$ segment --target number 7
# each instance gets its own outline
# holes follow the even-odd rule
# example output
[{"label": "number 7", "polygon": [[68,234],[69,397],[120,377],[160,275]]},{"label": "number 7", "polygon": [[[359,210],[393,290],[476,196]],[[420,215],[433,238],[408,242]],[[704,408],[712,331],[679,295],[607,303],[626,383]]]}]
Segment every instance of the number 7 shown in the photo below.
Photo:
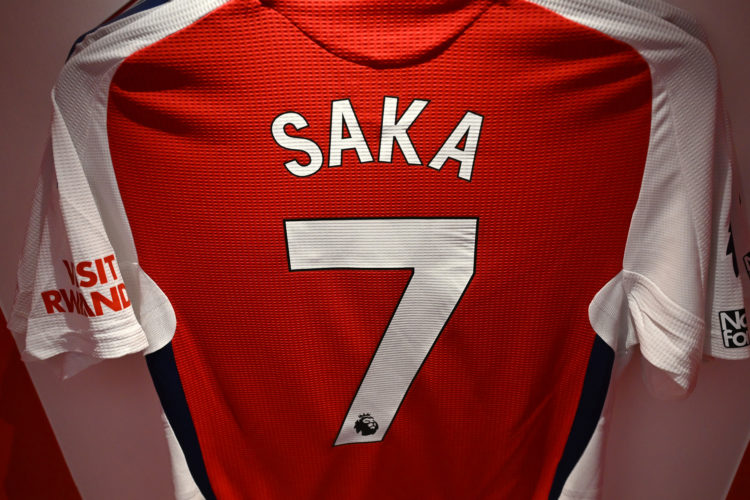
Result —
[{"label": "number 7", "polygon": [[478,220],[474,218],[437,218],[409,219],[372,219],[291,220],[284,222],[290,270],[359,269],[412,269],[413,273],[347,412],[334,445],[382,441],[389,428],[412,382],[464,293],[474,273],[476,238]]}]

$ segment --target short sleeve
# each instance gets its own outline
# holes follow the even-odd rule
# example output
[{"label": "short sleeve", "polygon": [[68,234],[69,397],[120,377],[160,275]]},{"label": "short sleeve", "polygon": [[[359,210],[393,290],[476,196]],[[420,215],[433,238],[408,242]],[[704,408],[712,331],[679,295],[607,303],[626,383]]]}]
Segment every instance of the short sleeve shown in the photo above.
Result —
[{"label": "short sleeve", "polygon": [[651,141],[640,197],[632,221],[624,258],[621,281],[630,314],[631,332],[628,344],[638,343],[646,361],[644,379],[656,395],[669,398],[686,396],[695,385],[699,365],[704,355],[733,359],[748,357],[748,349],[743,287],[747,287],[747,277],[737,256],[738,243],[744,246],[747,230],[746,218],[740,205],[741,199],[729,132],[721,102],[715,65],[709,50],[704,46],[686,53],[684,61],[673,67],[655,71]]},{"label": "short sleeve", "polygon": [[750,282],[750,260],[746,211],[742,206],[738,173],[733,157],[729,128],[721,100],[717,70],[713,56],[703,40],[667,23],[661,23],[659,32],[647,31],[644,35],[634,34],[629,40],[649,64],[652,82],[651,119],[649,146],[638,200],[632,217],[623,258],[622,271],[601,289],[590,305],[589,314],[593,328],[614,347],[623,351],[638,344],[644,359],[644,380],[655,396],[669,399],[687,396],[694,387],[701,361],[706,356],[730,359],[749,357],[745,308]]},{"label": "short sleeve", "polygon": [[55,109],[52,124],[52,140],[44,159],[36,191],[25,244],[18,271],[17,292],[8,327],[20,338],[23,357],[27,360],[58,359],[63,376],[69,376],[90,364],[102,359],[118,357],[146,349],[148,344],[145,334],[135,316],[118,260],[90,189],[89,184],[59,110]]},{"label": "short sleeve", "polygon": [[715,210],[720,214],[721,220],[715,226],[715,242],[710,263],[707,299],[707,314],[710,320],[704,353],[709,356],[725,359],[744,359],[750,357],[750,344],[747,333],[746,306],[750,297],[750,246],[748,226],[747,208],[743,203],[741,175],[735,160],[728,122],[724,113],[718,127],[717,162],[721,167],[716,170],[715,188],[719,191],[716,195],[719,206]]}]

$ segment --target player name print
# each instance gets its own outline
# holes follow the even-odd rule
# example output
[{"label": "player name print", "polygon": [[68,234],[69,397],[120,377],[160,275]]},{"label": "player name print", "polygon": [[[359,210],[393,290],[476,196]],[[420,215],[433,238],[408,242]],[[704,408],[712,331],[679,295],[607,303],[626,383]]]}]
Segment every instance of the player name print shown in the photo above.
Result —
[{"label": "player name print", "polygon": [[74,313],[85,316],[102,316],[107,310],[118,311],[125,309],[131,306],[116,264],[114,254],[90,261],[81,261],[76,263],[63,259],[62,262],[67,272],[71,287],[47,290],[40,293],[47,314],[64,313]]},{"label": "player name print", "polygon": [[[430,101],[419,99],[413,100],[401,116],[397,116],[398,97],[385,96],[383,103],[378,158],[378,163],[392,163],[394,142],[398,145],[408,165],[423,165],[408,132]],[[371,149],[362,132],[356,113],[349,99],[333,100],[330,106],[329,144],[328,167],[342,166],[342,151],[354,149],[360,163],[369,163],[374,161]],[[470,182],[484,116],[467,110],[426,166],[438,170],[451,158],[459,163],[458,178]],[[288,111],[276,116],[271,125],[271,132],[276,143],[284,149],[302,152],[308,155],[309,163],[302,164],[296,160],[286,161],[284,165],[290,173],[298,177],[306,177],[317,173],[323,165],[324,159],[321,146],[312,139],[287,133],[287,125],[299,131],[309,126],[304,116],[294,111]],[[345,138],[345,128],[348,134]]]}]

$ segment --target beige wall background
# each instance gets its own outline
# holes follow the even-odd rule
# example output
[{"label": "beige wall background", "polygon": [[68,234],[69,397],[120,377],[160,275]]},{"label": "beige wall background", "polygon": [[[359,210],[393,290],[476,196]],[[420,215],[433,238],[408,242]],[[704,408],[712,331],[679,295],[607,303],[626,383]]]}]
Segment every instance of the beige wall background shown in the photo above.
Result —
[{"label": "beige wall background", "polygon": [[[663,402],[650,398],[641,382],[638,357],[626,368],[614,392],[615,402],[605,476],[605,499],[711,500],[724,498],[750,435],[750,362],[704,361],[696,392],[683,402]],[[64,383],[44,366],[32,365],[29,369],[79,490],[85,499],[172,499],[174,495],[166,444],[164,440],[158,402],[141,356],[133,356],[97,365]],[[45,143],[50,112],[49,93],[73,40],[116,10],[125,0],[34,0],[3,0],[0,4],[0,208],[0,305],[7,314],[14,293],[15,267],[21,249],[33,188]],[[740,166],[745,173],[745,192],[750,194],[750,97],[747,90],[750,79],[750,3],[746,0],[668,0],[694,14],[706,30],[717,59]]]}]

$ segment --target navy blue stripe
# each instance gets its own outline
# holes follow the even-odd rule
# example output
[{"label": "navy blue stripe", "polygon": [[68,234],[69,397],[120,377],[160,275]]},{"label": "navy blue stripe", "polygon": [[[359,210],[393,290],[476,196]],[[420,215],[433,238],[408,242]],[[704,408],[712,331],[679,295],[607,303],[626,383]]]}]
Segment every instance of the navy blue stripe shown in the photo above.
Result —
[{"label": "navy blue stripe", "polygon": [[558,499],[562,491],[564,484],[576,464],[580,459],[596,427],[602,411],[608,390],[615,355],[613,349],[597,335],[592,349],[579,403],[571,430],[562,456],[558,465],[552,487],[549,496],[550,500]]},{"label": "navy blue stripe", "polygon": [[203,459],[196,431],[190,413],[177,368],[171,343],[161,349],[145,356],[147,364],[163,409],[182,449],[192,476],[204,497],[208,500],[215,500],[216,498],[211,486]]},{"label": "navy blue stripe", "polygon": [[126,10],[120,15],[108,20],[83,34],[76,39],[71,48],[65,60],[69,59],[72,54],[79,43],[87,36],[102,27],[119,20],[129,17],[129,16],[158,6],[168,2],[171,0],[144,0],[144,1],[136,4],[132,7]]}]

